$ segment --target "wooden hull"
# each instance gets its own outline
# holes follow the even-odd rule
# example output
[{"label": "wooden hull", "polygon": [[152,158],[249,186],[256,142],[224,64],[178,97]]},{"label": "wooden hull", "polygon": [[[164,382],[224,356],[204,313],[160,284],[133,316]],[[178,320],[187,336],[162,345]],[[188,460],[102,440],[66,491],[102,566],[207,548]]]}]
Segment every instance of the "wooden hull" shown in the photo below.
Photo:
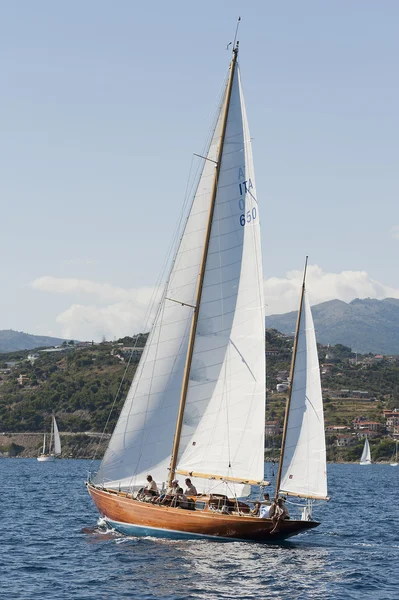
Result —
[{"label": "wooden hull", "polygon": [[290,537],[319,525],[319,523],[312,521],[305,521],[287,520],[281,522],[277,531],[271,535],[273,525],[271,519],[261,519],[257,517],[242,515],[227,515],[209,510],[186,510],[137,501],[115,492],[100,489],[88,484],[88,490],[99,512],[111,526],[125,535],[165,537],[180,539],[206,537],[225,540],[243,540],[265,542],[273,542]]}]

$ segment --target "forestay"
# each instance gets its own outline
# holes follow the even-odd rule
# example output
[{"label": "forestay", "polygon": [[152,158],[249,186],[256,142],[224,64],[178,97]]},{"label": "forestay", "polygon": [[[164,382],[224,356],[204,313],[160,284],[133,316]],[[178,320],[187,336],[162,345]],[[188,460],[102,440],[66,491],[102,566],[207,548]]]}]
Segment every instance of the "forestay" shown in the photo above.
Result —
[{"label": "forestay", "polygon": [[[250,136],[246,115],[238,67],[234,75],[218,184],[203,286],[182,430],[177,472],[191,472],[235,479],[262,481],[264,473],[265,371],[265,329],[262,266],[258,204],[256,195]],[[226,482],[225,493],[249,494],[249,488]],[[196,478],[196,485],[203,491],[209,491],[209,482]]]},{"label": "forestay", "polygon": [[324,422],[321,384],[315,332],[310,306],[305,288],[304,289],[297,344],[297,351],[293,374],[291,398],[287,424],[286,437],[282,468],[281,492],[304,497],[327,499],[326,458]]},{"label": "forestay", "polygon": [[199,271],[204,245],[215,166],[221,132],[221,109],[209,148],[197,189],[165,290],[148,340],[135,376],[103,460],[95,479],[96,483],[106,483],[107,487],[122,488],[138,487],[146,482],[146,476],[149,472],[158,484],[167,481],[183,376]]}]

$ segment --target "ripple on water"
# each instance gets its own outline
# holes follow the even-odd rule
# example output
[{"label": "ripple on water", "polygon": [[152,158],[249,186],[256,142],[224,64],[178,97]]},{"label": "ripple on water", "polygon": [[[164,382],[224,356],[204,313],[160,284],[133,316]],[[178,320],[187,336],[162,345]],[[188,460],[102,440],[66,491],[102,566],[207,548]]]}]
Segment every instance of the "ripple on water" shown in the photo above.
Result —
[{"label": "ripple on water", "polygon": [[[392,472],[388,465],[372,465],[366,472],[356,465],[328,465],[331,502],[316,508],[322,524],[318,529],[281,544],[270,546],[254,543],[235,542],[222,544],[204,540],[171,541],[166,539],[125,537],[96,525],[98,516],[84,486],[88,462],[60,460],[51,470],[36,461],[4,459],[0,463],[3,485],[1,489],[2,530],[0,586],[4,598],[16,600],[100,600],[132,598],[139,600],[157,599],[174,600],[230,599],[234,597],[244,600],[264,598],[283,600],[358,600],[371,597],[375,600],[397,600],[395,567],[399,559],[399,512]],[[385,494],[384,501],[389,518],[382,514],[379,493],[382,488]]]}]

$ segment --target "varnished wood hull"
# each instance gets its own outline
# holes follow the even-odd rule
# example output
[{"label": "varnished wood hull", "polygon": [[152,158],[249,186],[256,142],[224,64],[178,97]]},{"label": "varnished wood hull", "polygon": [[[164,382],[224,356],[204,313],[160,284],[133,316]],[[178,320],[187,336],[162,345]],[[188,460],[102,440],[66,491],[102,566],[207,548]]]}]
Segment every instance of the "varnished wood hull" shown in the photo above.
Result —
[{"label": "varnished wood hull", "polygon": [[200,537],[206,537],[220,539],[272,542],[290,537],[319,525],[317,522],[309,521],[286,520],[281,522],[277,531],[272,535],[273,524],[270,519],[262,519],[250,516],[228,515],[207,510],[203,511],[198,510],[194,511],[156,505],[136,501],[119,494],[100,489],[88,484],[88,490],[100,514],[118,531],[127,535],[134,535],[164,537],[170,537],[180,539]]}]

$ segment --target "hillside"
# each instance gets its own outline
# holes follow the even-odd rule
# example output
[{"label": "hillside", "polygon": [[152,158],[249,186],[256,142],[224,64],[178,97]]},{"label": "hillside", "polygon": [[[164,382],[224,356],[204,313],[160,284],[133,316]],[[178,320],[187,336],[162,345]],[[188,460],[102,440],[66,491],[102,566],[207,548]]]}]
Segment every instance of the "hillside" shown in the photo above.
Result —
[{"label": "hillside", "polygon": [[29,350],[41,347],[55,346],[63,343],[63,339],[45,336],[38,336],[12,330],[0,330],[0,353],[5,353],[23,350]]},{"label": "hillside", "polygon": [[[39,352],[28,360],[29,350],[0,355],[0,454],[14,452],[24,456],[35,456],[42,442],[42,433],[50,430],[51,413],[55,413],[62,438],[64,456],[91,456],[99,434],[105,429],[109,435],[113,430],[146,340],[145,334],[136,338],[123,338],[117,342],[88,345],[71,343],[52,353]],[[354,355],[348,347],[339,344],[329,347],[319,346],[326,426],[351,428],[353,419],[360,416],[369,420],[381,422],[381,435],[372,440],[374,450],[381,458],[388,457],[393,443],[385,429],[383,410],[399,407],[399,358]],[[293,338],[269,329],[266,334],[267,372],[267,401],[266,420],[275,423],[276,436],[267,438],[267,445],[272,452],[277,451],[281,436],[286,397],[286,392],[279,393],[276,386],[287,380],[291,358]],[[356,453],[361,442],[348,448],[335,448],[336,437],[332,434],[329,441],[329,457],[335,460],[351,459]],[[131,347],[136,348],[129,364]]]},{"label": "hillside", "polygon": [[[355,351],[361,353],[378,353],[390,355],[399,355],[399,299],[388,298],[383,300],[369,299],[356,299],[349,303],[338,300],[333,300],[313,306],[312,311],[316,329],[318,342],[322,344],[343,344],[350,347]],[[284,314],[267,316],[266,321],[266,326],[280,331],[290,335],[295,329],[297,311]]]}]

